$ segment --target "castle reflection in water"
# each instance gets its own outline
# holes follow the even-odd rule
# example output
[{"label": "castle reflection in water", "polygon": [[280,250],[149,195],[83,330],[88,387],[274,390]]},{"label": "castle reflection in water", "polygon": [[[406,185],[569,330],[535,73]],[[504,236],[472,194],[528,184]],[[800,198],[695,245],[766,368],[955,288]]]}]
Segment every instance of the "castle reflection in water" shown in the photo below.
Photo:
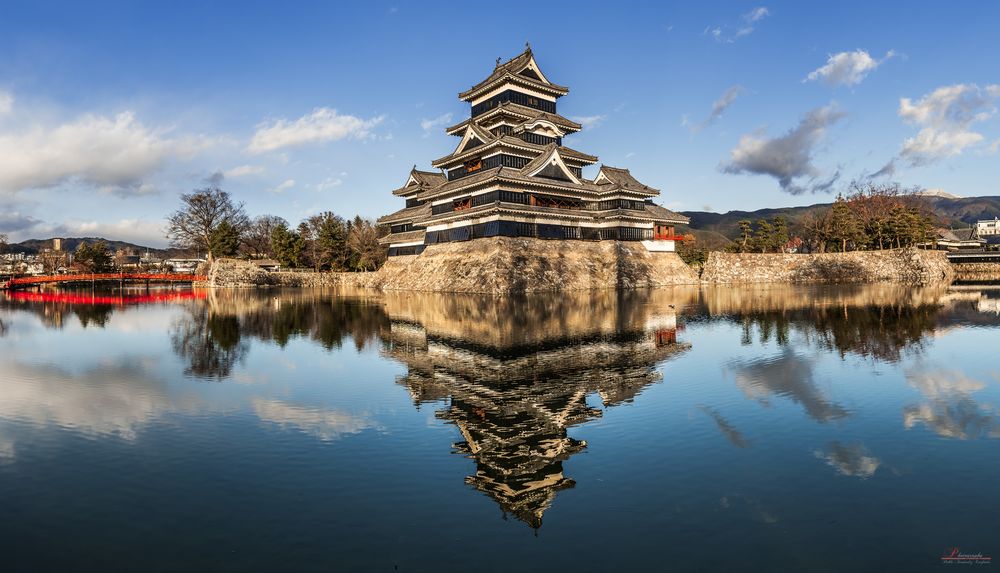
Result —
[{"label": "castle reflection in water", "polygon": [[663,378],[657,365],[687,350],[691,346],[678,338],[678,306],[692,302],[687,297],[657,300],[662,304],[648,305],[649,298],[635,294],[604,293],[594,296],[547,299],[504,299],[486,303],[480,298],[390,295],[385,302],[391,325],[383,337],[383,354],[406,365],[409,372],[397,381],[409,391],[416,405],[429,404],[439,408],[435,416],[457,426],[464,441],[454,444],[454,451],[476,460],[476,473],[466,478],[467,483],[494,499],[503,510],[534,527],[540,527],[543,515],[560,490],[573,487],[575,482],[564,474],[563,462],[588,446],[585,442],[568,437],[568,428],[601,416],[601,410],[588,404],[587,397],[596,393],[606,409],[634,399],[643,389]]},{"label": "castle reflection in water", "polygon": [[[409,393],[415,406],[433,408],[437,418],[455,426],[461,438],[452,450],[475,461],[475,472],[465,482],[494,500],[504,512],[537,529],[559,491],[575,486],[563,464],[588,444],[569,435],[571,428],[602,416],[604,410],[635,400],[647,387],[670,377],[670,360],[686,353],[698,342],[685,339],[685,325],[712,319],[741,324],[745,344],[774,340],[788,352],[762,361],[735,361],[724,365],[748,398],[762,401],[774,396],[788,398],[819,424],[848,417],[849,409],[827,398],[811,378],[809,363],[787,345],[790,339],[828,351],[891,363],[908,351],[919,351],[925,337],[952,322],[995,321],[995,297],[977,291],[913,290],[893,285],[831,288],[703,289],[684,287],[650,291],[586,293],[492,299],[469,296],[404,293],[371,294],[300,290],[264,292],[213,291],[145,304],[183,304],[186,310],[169,327],[173,352],[184,359],[188,377],[224,381],[251,350],[250,339],[284,347],[292,338],[306,338],[330,350],[348,342],[360,349],[374,348],[406,369],[396,382]],[[935,395],[905,411],[906,427],[923,424],[946,437],[1000,436],[1000,428],[992,415],[968,416],[979,411],[967,395]],[[75,315],[84,327],[103,328],[112,313],[127,310],[127,300],[101,299],[89,305],[78,300],[6,296],[2,305],[38,313],[50,328],[62,328],[68,315]],[[747,441],[714,408],[703,407],[734,446],[744,447]],[[874,463],[859,446],[860,465],[850,458],[851,447],[833,447],[840,467],[872,467]]]}]

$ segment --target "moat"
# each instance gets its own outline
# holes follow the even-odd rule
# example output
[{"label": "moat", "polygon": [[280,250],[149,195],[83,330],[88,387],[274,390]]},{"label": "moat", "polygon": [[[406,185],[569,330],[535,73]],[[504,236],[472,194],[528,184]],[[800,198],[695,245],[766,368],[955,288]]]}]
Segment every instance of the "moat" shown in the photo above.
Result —
[{"label": "moat", "polygon": [[990,556],[1000,551],[995,529],[1000,497],[994,481],[1000,466],[1000,287],[993,285],[917,289],[899,285],[696,287],[548,294],[509,298],[299,289],[257,290],[52,291],[0,293],[0,543],[6,570],[228,570],[417,571],[480,570],[921,570],[939,566],[947,547]]}]

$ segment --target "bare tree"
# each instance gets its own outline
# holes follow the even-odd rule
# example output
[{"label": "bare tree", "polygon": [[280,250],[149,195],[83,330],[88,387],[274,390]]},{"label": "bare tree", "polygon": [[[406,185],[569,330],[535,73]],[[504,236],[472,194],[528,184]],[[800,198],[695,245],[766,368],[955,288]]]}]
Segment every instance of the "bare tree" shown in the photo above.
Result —
[{"label": "bare tree", "polygon": [[382,234],[377,226],[370,221],[356,218],[352,225],[348,235],[347,243],[349,248],[357,258],[357,268],[367,271],[377,269],[386,259],[386,249],[379,243],[379,239]]},{"label": "bare tree", "polygon": [[237,204],[233,202],[228,193],[217,187],[210,187],[181,195],[183,206],[169,217],[166,235],[170,240],[173,247],[205,252],[210,260],[212,259],[211,238],[214,231],[224,222],[229,224],[241,234],[248,228],[249,222],[242,203]]},{"label": "bare tree", "polygon": [[55,274],[59,269],[68,265],[68,257],[66,252],[46,250],[38,254],[38,259],[42,264],[43,272],[47,274]]},{"label": "bare tree", "polygon": [[275,230],[283,224],[286,228],[289,224],[281,217],[269,215],[263,215],[255,218],[250,224],[243,237],[243,245],[244,253],[254,258],[275,257],[271,238]]}]

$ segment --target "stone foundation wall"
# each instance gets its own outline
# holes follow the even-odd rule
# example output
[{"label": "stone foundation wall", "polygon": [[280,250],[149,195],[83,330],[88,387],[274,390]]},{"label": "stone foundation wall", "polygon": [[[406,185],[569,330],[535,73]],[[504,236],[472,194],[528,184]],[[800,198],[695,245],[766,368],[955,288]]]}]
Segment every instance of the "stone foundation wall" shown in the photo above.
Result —
[{"label": "stone foundation wall", "polygon": [[953,281],[954,271],[944,252],[913,249],[815,254],[757,254],[712,252],[704,267],[701,278],[707,283],[860,283],[893,282],[917,285],[933,284]]},{"label": "stone foundation wall", "polygon": [[254,287],[261,286],[370,288],[388,291],[412,291],[498,294],[555,291],[643,288],[705,283],[865,283],[888,282],[916,285],[940,284],[954,279],[953,268],[942,251],[904,250],[803,255],[711,253],[699,279],[698,274],[674,253],[650,253],[638,242],[545,241],[540,239],[498,237],[428,246],[421,255],[391,257],[378,272],[361,273],[313,272],[267,272],[246,261],[223,259],[214,263],[204,287]]},{"label": "stone foundation wall", "polygon": [[639,242],[594,241],[549,241],[540,239],[497,237],[428,246],[422,254],[410,257],[392,257],[379,272],[384,276],[381,286],[384,290],[403,290],[499,294],[529,292],[607,289],[629,289],[699,283],[698,276],[674,253],[650,253]]},{"label": "stone foundation wall", "polygon": [[213,264],[207,274],[208,280],[198,286],[233,288],[244,288],[270,286],[299,287],[377,287],[379,276],[378,272],[327,272],[293,271],[272,272],[266,271],[247,261],[231,259],[220,259]]},{"label": "stone foundation wall", "polygon": [[378,288],[389,291],[419,291],[497,294],[551,291],[609,289],[629,289],[699,283],[698,275],[674,253],[650,253],[638,242],[547,241],[542,239],[498,237],[428,246],[420,255],[391,257],[379,271],[370,273],[348,273],[270,272],[262,270],[249,262],[229,259],[216,261],[209,273],[205,286],[224,287],[281,286],[340,286]]},{"label": "stone foundation wall", "polygon": [[977,281],[995,281],[1000,280],[1000,263],[958,263],[953,265],[956,280]]}]

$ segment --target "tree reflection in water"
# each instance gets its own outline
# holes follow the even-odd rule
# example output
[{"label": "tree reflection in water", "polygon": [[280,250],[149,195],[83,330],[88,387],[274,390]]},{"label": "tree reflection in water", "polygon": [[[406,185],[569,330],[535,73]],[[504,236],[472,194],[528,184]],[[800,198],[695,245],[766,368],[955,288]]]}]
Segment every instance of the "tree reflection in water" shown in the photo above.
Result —
[{"label": "tree reflection in water", "polygon": [[223,379],[230,375],[234,366],[243,361],[248,351],[247,337],[285,347],[294,338],[306,338],[329,350],[341,347],[345,338],[351,338],[359,351],[377,342],[379,330],[388,326],[388,320],[381,306],[369,303],[362,299],[340,297],[333,293],[306,290],[260,293],[226,291],[212,292],[206,301],[188,305],[187,312],[174,323],[171,330],[171,338],[174,351],[188,362],[187,374],[201,378]]},{"label": "tree reflection in water", "polygon": [[202,305],[196,305],[189,308],[189,312],[174,322],[171,328],[170,336],[174,352],[188,363],[184,374],[200,378],[223,379],[230,375],[234,366],[245,358],[248,348],[246,342],[241,340],[240,323],[234,315],[215,315]]},{"label": "tree reflection in water", "polygon": [[753,345],[753,335],[756,330],[758,343],[765,344],[773,340],[782,347],[789,344],[790,331],[801,332],[803,341],[824,350],[836,351],[843,357],[850,353],[890,363],[898,362],[904,350],[919,351],[924,337],[937,328],[936,318],[940,310],[940,306],[928,304],[918,306],[896,305],[831,308],[816,308],[782,311],[762,311],[746,313],[732,318],[741,323],[743,329],[742,344]]}]

